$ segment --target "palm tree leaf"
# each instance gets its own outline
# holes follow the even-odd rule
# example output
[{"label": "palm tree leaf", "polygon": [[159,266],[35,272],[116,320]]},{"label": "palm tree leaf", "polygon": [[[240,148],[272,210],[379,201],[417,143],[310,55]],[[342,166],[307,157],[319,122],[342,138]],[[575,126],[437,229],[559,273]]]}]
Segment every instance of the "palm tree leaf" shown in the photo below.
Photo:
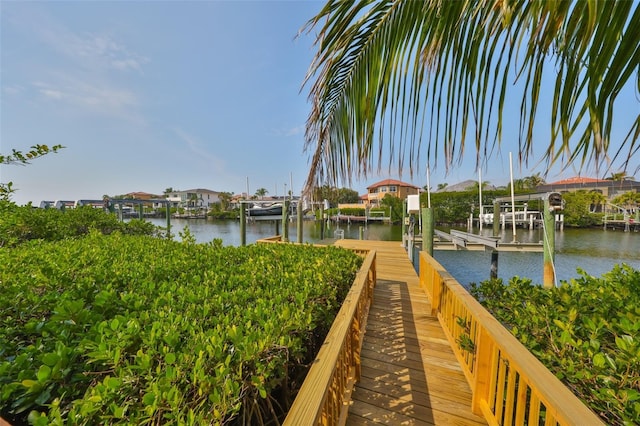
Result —
[{"label": "palm tree leaf", "polygon": [[[329,0],[323,9],[305,26],[307,31],[318,27],[317,52],[305,80],[305,85],[311,84],[309,98],[312,106],[307,125],[305,149],[311,153],[307,189],[321,182],[349,181],[353,174],[366,176],[377,165],[379,171],[385,157],[401,171],[406,163],[411,174],[419,170],[420,156],[425,150],[429,163],[438,161],[440,152],[447,168],[462,159],[467,138],[472,137],[478,163],[485,161],[501,143],[507,93],[521,95],[519,133],[520,161],[526,163],[533,152],[535,125],[544,87],[552,87],[549,141],[542,157],[550,164],[559,160],[599,165],[607,158],[613,126],[614,104],[619,94],[639,69],[640,49],[635,29],[640,25],[640,8],[636,2],[591,0],[585,2],[506,0],[455,1],[441,0],[409,0],[351,1]],[[626,146],[630,155],[636,153],[640,123],[636,118],[616,155]],[[640,77],[635,91],[640,93]]]}]

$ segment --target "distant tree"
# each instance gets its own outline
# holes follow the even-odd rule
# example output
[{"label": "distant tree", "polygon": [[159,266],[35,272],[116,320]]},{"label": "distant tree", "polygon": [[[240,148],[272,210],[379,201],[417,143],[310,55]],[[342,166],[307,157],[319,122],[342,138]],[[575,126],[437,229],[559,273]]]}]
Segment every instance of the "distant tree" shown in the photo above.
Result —
[{"label": "distant tree", "polygon": [[546,183],[545,179],[543,178],[539,172],[535,174],[524,178],[525,186],[529,189],[534,189],[537,187]]},{"label": "distant tree", "polygon": [[267,193],[268,195],[268,190],[264,188],[260,188],[256,190],[255,195],[255,196],[260,198],[262,200]]},{"label": "distant tree", "polygon": [[627,178],[627,173],[623,171],[619,172],[613,173],[608,177],[604,179],[606,180],[609,180],[617,182],[626,180]]},{"label": "distant tree", "polygon": [[347,188],[339,188],[326,185],[315,187],[314,194],[315,199],[319,201],[327,199],[331,207],[335,207],[341,203],[355,203],[359,201],[359,195],[357,191]]},{"label": "distant tree", "polygon": [[629,191],[615,197],[611,201],[613,204],[621,206],[640,206],[640,193]]},{"label": "distant tree", "polygon": [[163,194],[167,195],[175,191],[173,189],[172,187],[169,187],[164,190]]},{"label": "distant tree", "polygon": [[[473,185],[467,189],[475,192],[478,192],[480,187],[479,182],[475,181]],[[483,181],[482,184],[482,188],[483,190],[491,183],[488,181]]]},{"label": "distant tree", "polygon": [[525,179],[515,179],[514,181],[513,179],[514,191],[522,191],[526,189],[527,187],[527,185]]},{"label": "distant tree", "polygon": [[[0,154],[0,164],[11,165],[25,165],[30,164],[30,161],[48,154],[56,152],[64,148],[62,145],[55,145],[51,147],[47,145],[39,144],[30,147],[30,150],[25,152],[13,149],[11,154],[7,155]],[[13,182],[4,183],[0,182],[0,200],[9,200],[11,196],[15,191],[13,187]]]},{"label": "distant tree", "polygon": [[403,200],[397,197],[393,196],[387,193],[380,202],[381,206],[389,208],[389,212],[392,222],[398,222],[402,220],[403,204]]},{"label": "distant tree", "polygon": [[224,211],[228,210],[229,206],[230,206],[230,202],[233,195],[231,192],[222,192],[218,194],[218,197],[220,201],[221,209]]},{"label": "distant tree", "polygon": [[357,203],[359,200],[359,195],[357,191],[347,188],[340,188],[338,191],[338,203]]},{"label": "distant tree", "polygon": [[[439,183],[437,186],[437,190],[439,191],[447,187],[448,185],[448,183]],[[425,190],[427,189],[425,185]]]},{"label": "distant tree", "polygon": [[197,194],[193,193],[189,195],[189,197],[188,201],[190,206],[195,207],[197,206],[198,202],[198,198]]},{"label": "distant tree", "polygon": [[566,226],[587,227],[597,225],[601,223],[601,215],[593,213],[598,210],[598,205],[604,202],[604,197],[599,193],[584,191],[585,190],[570,192],[562,195],[565,203],[563,212],[565,219]]}]

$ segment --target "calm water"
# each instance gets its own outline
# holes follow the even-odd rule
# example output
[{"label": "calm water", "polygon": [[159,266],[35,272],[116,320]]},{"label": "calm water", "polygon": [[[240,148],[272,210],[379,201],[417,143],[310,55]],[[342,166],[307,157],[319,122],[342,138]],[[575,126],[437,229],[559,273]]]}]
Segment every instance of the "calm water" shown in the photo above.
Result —
[{"label": "calm water", "polygon": [[[599,276],[608,271],[616,264],[625,263],[640,270],[640,233],[594,229],[590,230],[565,229],[556,233],[556,250],[555,267],[558,280],[567,280],[577,277],[577,268],[581,268],[590,275]],[[460,251],[435,251],[434,256],[461,284],[483,281],[489,277],[491,256],[489,252]],[[216,238],[221,239],[225,245],[240,245],[240,227],[238,221],[186,220],[172,219],[172,231],[175,235],[187,225],[198,242],[208,242]],[[542,271],[543,257],[542,253],[514,253],[500,252],[499,257],[498,276],[506,281],[513,276],[517,276],[530,278],[536,283],[542,283]],[[374,240],[392,240],[401,241],[401,226],[370,224],[364,229],[364,238]],[[261,238],[275,235],[275,224],[267,222],[247,223],[247,243],[252,243]],[[359,224],[349,226],[343,224],[338,227],[333,225],[325,230],[325,236],[329,238],[333,236],[336,229],[343,231],[345,238],[359,239]],[[303,242],[317,242],[320,238],[320,224],[312,221],[305,221],[303,229]],[[521,242],[537,242],[542,240],[542,231],[538,229],[533,230],[517,229],[517,240]],[[292,241],[296,241],[296,223],[289,223],[289,236]],[[511,241],[512,236],[509,228],[502,237],[504,241]],[[153,219],[155,224],[163,227],[166,223],[162,219]],[[483,229],[483,235],[491,236],[491,229]]]}]

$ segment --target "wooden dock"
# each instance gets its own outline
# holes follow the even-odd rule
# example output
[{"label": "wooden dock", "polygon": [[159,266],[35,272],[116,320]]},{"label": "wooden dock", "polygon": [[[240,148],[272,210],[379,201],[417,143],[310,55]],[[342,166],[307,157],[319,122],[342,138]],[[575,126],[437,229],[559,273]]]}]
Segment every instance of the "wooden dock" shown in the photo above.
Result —
[{"label": "wooden dock", "polygon": [[437,318],[431,315],[431,306],[408,257],[400,242],[378,241],[338,240],[335,244],[342,247],[377,250],[377,277],[373,304],[370,309],[361,357],[361,378],[354,390],[346,425],[374,425],[379,424],[402,425],[475,425],[486,424],[485,419],[471,413],[472,394],[463,372]]}]

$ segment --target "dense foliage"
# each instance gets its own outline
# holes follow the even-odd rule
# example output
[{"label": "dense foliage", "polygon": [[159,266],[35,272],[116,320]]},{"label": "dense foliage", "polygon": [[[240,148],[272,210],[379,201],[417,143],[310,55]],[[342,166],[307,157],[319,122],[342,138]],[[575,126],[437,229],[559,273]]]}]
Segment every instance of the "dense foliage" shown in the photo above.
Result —
[{"label": "dense foliage", "polygon": [[337,207],[338,204],[342,204],[355,203],[359,202],[359,193],[349,188],[339,188],[327,185],[314,188],[313,199],[321,201],[326,199],[331,207]]},{"label": "dense foliage", "polygon": [[[437,192],[431,194],[431,204],[434,210],[434,219],[436,224],[447,224],[466,223],[472,210],[475,217],[478,217],[479,209],[479,192],[476,188],[475,190],[451,192]],[[490,191],[483,191],[483,205],[492,205],[495,198],[507,196],[510,192],[506,190],[494,190]],[[421,203],[427,206],[427,193],[421,194]],[[531,208],[535,209],[533,202]]]},{"label": "dense foliage", "polygon": [[101,210],[86,206],[62,211],[55,209],[44,209],[34,208],[29,205],[25,206],[18,206],[11,202],[0,200],[0,247],[10,247],[15,246],[26,241],[38,239],[50,241],[56,241],[66,238],[82,236],[88,234],[91,229],[96,230],[104,234],[109,234],[115,231],[119,231],[126,234],[145,235],[154,235],[158,231],[153,224],[142,220],[132,220],[128,222],[120,222],[114,214],[108,214]]},{"label": "dense foliage", "polygon": [[601,210],[602,205],[605,204],[606,198],[601,194],[596,192],[580,190],[582,191],[569,192],[563,194],[564,208],[563,212],[564,216],[565,225],[572,227],[588,227],[602,225],[603,214],[597,212]]},{"label": "dense foliage", "polygon": [[31,241],[0,251],[0,415],[10,421],[29,421],[35,424],[203,424],[233,422],[257,425],[284,413],[304,375],[306,366],[326,333],[362,261],[353,253],[335,248],[281,245],[256,245],[245,247],[222,247],[219,241],[204,245],[147,237],[113,234],[105,236],[93,230],[87,237],[53,242]]},{"label": "dense foliage", "polygon": [[550,290],[532,284],[530,280],[513,277],[506,286],[500,279],[483,282],[479,285],[472,285],[471,293],[500,321],[540,360],[576,394],[609,424],[627,425],[640,423],[640,271],[625,265],[620,265],[600,278],[592,277],[581,271],[581,277]]}]

